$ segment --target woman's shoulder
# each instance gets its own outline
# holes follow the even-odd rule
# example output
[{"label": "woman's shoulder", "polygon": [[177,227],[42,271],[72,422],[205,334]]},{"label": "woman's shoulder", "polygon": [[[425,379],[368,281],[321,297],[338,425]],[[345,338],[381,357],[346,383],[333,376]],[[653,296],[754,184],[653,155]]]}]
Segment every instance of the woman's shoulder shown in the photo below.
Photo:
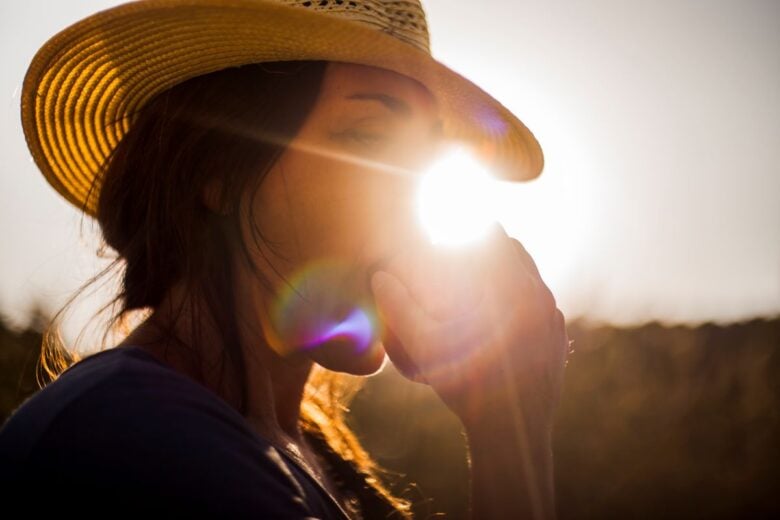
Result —
[{"label": "woman's shoulder", "polygon": [[0,431],[0,448],[10,442],[14,444],[14,457],[23,458],[49,435],[65,428],[71,431],[82,428],[94,430],[98,422],[108,427],[118,421],[148,421],[159,407],[179,406],[218,412],[230,420],[231,410],[214,395],[197,383],[165,366],[138,347],[127,345],[95,353],[74,364],[64,372],[56,380],[34,394],[16,409]]},{"label": "woman's shoulder", "polygon": [[22,404],[0,430],[0,474],[0,483],[14,487],[47,484],[63,493],[89,489],[121,501],[121,493],[136,498],[140,492],[149,500],[196,504],[205,511],[224,513],[262,512],[274,516],[310,516],[337,517],[304,476],[269,444],[253,433],[240,414],[200,384],[164,365],[138,347],[126,346],[94,354],[71,367],[56,380]]}]

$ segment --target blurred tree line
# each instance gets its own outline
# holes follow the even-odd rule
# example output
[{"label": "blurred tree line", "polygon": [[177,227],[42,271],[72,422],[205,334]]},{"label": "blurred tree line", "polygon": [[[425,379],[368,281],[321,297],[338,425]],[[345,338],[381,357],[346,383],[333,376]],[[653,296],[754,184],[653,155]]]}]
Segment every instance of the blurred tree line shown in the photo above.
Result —
[{"label": "blurred tree line", "polygon": [[[727,325],[665,326],[656,322],[628,329],[569,322],[569,337],[575,341],[554,431],[554,451],[559,518],[780,518],[780,368],[780,317]],[[408,382],[390,367],[369,380],[352,405],[351,423],[375,458],[386,468],[397,492],[414,501],[416,516],[423,519],[443,513],[449,518],[464,518],[469,488],[465,442],[458,422],[427,387]],[[45,318],[36,312],[26,330],[13,330],[0,320],[0,422],[37,389],[35,370]]]}]

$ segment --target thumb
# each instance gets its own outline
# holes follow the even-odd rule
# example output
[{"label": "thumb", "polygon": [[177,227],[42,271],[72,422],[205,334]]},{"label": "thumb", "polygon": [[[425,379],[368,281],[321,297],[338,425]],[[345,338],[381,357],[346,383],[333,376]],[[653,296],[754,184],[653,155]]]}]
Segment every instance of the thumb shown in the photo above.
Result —
[{"label": "thumb", "polygon": [[371,284],[380,316],[388,328],[392,330],[413,361],[425,332],[432,329],[434,323],[417,301],[412,297],[407,289],[398,278],[384,271],[378,271],[372,275]]},{"label": "thumb", "polygon": [[416,363],[414,363],[393,331],[388,327],[384,327],[381,341],[387,354],[395,367],[403,376],[412,381],[420,383],[428,383]]}]

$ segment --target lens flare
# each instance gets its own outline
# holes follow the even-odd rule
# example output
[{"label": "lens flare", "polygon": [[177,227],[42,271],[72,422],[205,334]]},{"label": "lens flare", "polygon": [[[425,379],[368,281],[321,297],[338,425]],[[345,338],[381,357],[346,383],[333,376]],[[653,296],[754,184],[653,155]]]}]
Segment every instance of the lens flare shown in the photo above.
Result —
[{"label": "lens flare", "polygon": [[495,195],[496,185],[484,166],[470,154],[461,148],[456,148],[445,155],[431,166],[422,176],[418,189],[418,212],[422,225],[433,243],[439,245],[456,246],[475,241],[484,236],[490,228],[496,217],[494,205],[498,199]]},{"label": "lens flare", "polygon": [[362,353],[368,348],[372,341],[374,328],[371,320],[366,311],[360,308],[355,308],[343,321],[333,324],[325,324],[325,328],[320,331],[313,331],[311,340],[306,344],[302,346],[308,349],[315,348],[327,342],[339,339],[347,341],[354,346],[354,352],[358,354]]},{"label": "lens flare", "polygon": [[376,319],[366,290],[353,267],[344,262],[329,260],[310,264],[290,278],[273,303],[268,321],[264,325],[266,336],[274,350],[283,355],[303,350],[311,351],[334,341],[351,345],[352,352],[357,355],[364,354],[376,339]]}]

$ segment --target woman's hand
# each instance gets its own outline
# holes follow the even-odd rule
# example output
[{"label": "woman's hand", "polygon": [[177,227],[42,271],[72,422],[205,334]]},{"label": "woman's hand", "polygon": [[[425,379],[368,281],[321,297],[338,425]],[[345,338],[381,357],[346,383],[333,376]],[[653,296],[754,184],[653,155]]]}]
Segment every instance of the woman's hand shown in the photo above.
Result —
[{"label": "woman's hand", "polygon": [[376,272],[372,278],[372,287],[383,324],[383,343],[390,358],[407,378],[430,384],[444,402],[462,420],[468,437],[471,473],[471,513],[473,518],[555,518],[551,440],[552,415],[561,393],[564,366],[569,347],[564,318],[549,290],[542,280],[534,262],[519,242],[509,237],[498,227],[485,244],[463,251],[418,251],[398,258],[383,272]]},{"label": "woman's hand", "polygon": [[389,272],[376,272],[372,278],[372,286],[381,318],[386,327],[383,342],[390,358],[408,378],[430,384],[444,402],[462,421],[467,431],[486,425],[507,426],[521,414],[523,421],[532,421],[540,428],[549,428],[561,390],[565,361],[569,346],[563,314],[556,306],[555,299],[541,278],[533,260],[518,241],[507,236],[498,226],[485,243],[463,251],[418,251],[399,258],[388,267]]}]

